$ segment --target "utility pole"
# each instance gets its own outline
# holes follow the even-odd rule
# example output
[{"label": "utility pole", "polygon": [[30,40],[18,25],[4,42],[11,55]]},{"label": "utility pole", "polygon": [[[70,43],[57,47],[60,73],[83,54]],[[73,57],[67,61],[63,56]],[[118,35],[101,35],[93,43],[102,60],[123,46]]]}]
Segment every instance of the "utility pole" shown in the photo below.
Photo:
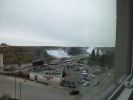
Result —
[{"label": "utility pole", "polygon": [[19,83],[20,87],[20,100],[21,100],[21,85],[23,84]]},{"label": "utility pole", "polygon": [[16,98],[16,75],[15,77],[15,100]]}]

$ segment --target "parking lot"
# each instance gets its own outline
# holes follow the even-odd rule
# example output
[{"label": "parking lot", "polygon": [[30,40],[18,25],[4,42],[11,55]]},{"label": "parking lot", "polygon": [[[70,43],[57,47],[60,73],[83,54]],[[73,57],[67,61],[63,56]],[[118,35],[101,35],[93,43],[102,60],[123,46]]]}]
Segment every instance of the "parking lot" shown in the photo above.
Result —
[{"label": "parking lot", "polygon": [[[106,68],[102,69],[101,66],[97,65],[87,65],[79,63],[73,62],[69,62],[71,63],[65,64],[64,65],[66,68],[66,73],[69,74],[69,75],[64,78],[65,82],[69,83],[69,81],[71,85],[72,82],[75,83],[76,87],[75,88],[79,90],[80,94],[84,99],[82,100],[85,100],[89,98],[91,100],[92,100],[99,95],[105,90],[114,82],[113,79],[113,68]],[[70,88],[70,91],[72,87],[68,85],[68,88]]]}]

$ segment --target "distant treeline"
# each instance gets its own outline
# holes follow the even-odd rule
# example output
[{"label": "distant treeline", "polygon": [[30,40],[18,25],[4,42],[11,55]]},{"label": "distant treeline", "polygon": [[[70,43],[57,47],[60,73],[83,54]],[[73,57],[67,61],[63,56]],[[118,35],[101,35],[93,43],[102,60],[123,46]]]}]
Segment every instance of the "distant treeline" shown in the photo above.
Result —
[{"label": "distant treeline", "polygon": [[70,47],[68,51],[67,51],[69,55],[78,55],[82,54],[87,53],[87,51],[86,53],[87,47]]},{"label": "distant treeline", "polygon": [[104,67],[106,66],[111,67],[115,66],[114,65],[115,55],[115,50],[114,49],[110,49],[108,50],[104,50],[104,53],[101,55],[93,50],[90,56],[89,61],[89,62],[94,64],[98,64]]}]

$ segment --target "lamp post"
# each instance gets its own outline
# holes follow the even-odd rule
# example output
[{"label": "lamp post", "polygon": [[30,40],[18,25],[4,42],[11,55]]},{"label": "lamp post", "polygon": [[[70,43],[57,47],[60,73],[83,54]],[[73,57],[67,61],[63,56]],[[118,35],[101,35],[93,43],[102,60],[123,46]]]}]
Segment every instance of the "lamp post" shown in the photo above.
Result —
[{"label": "lamp post", "polygon": [[21,100],[21,85],[23,84],[19,83],[20,87],[20,100]]},{"label": "lamp post", "polygon": [[15,99],[16,97],[16,75],[15,77]]}]

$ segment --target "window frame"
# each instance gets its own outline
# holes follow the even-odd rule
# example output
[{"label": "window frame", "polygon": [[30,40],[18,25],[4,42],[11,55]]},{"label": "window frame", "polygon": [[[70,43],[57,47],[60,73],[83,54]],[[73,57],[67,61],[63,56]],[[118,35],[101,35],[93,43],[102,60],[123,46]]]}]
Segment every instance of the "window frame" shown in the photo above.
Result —
[{"label": "window frame", "polygon": [[[133,76],[133,37],[132,33],[133,31],[132,27],[133,23],[132,17],[133,15],[131,11],[132,7],[131,4],[132,6],[132,0],[117,0],[117,14],[116,37],[116,50],[115,54],[116,52],[115,59],[115,71],[114,75],[115,80],[119,80],[115,82],[115,83],[117,87],[108,98],[107,100],[116,100],[116,99],[125,87],[124,88],[124,83],[128,80],[130,80]],[[124,76],[125,74],[127,77],[120,81],[120,76]]]}]

